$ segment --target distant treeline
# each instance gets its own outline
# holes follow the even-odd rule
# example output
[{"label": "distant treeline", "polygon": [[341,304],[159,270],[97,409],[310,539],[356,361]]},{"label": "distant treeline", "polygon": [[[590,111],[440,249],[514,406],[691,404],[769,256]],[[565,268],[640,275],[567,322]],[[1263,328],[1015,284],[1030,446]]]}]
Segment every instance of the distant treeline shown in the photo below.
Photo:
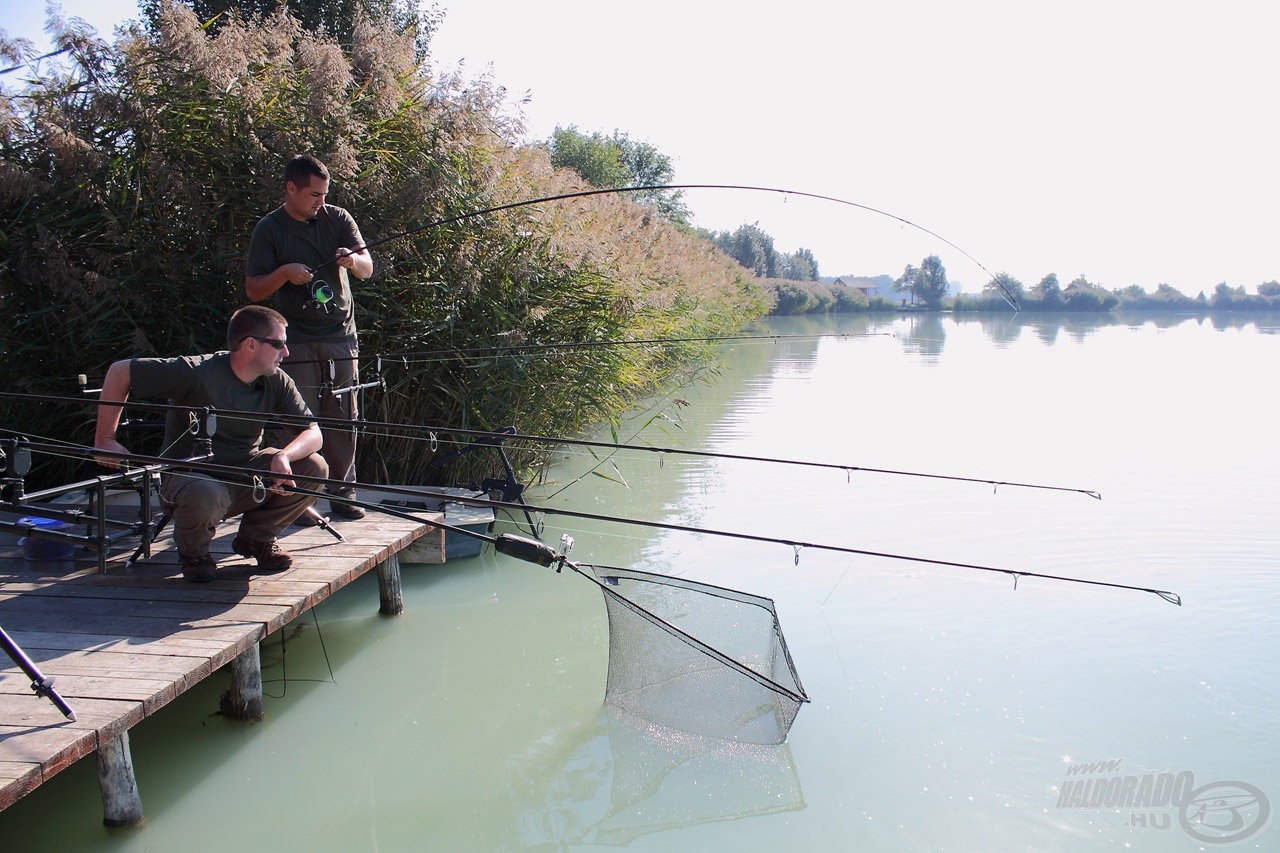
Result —
[{"label": "distant treeline", "polygon": [[[764,282],[774,295],[773,315],[792,315],[870,311],[947,310],[958,312],[1008,311],[1014,303],[1020,310],[1082,312],[1145,311],[1188,313],[1208,313],[1214,311],[1280,311],[1280,282],[1270,281],[1259,284],[1255,293],[1220,282],[1209,295],[1202,291],[1192,298],[1166,283],[1149,292],[1137,285],[1110,290],[1079,276],[1063,288],[1055,274],[1049,274],[1030,288],[1006,273],[995,275],[980,294],[947,295],[945,272],[936,256],[929,256],[919,268],[908,267],[896,281],[882,275],[873,279],[849,277],[850,284],[838,279],[830,283],[792,280]],[[893,296],[884,295],[887,289],[893,290]]]}]

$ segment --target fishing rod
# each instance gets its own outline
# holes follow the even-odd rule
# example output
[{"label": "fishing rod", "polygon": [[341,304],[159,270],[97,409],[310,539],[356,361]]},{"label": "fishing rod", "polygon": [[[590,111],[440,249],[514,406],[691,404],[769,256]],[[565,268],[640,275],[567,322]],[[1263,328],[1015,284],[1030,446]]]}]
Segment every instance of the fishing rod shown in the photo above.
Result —
[{"label": "fishing rod", "polygon": [[[1020,578],[1034,578],[1149,593],[1178,606],[1183,604],[1178,593],[1163,589],[957,561],[776,537],[759,534],[624,517],[475,497],[463,497],[422,487],[390,486],[356,483],[320,478],[307,478],[312,482],[325,485],[339,484],[412,496],[442,498],[468,506],[537,512],[587,520],[790,546],[794,550],[797,566],[801,549],[810,549],[1006,575],[1013,578],[1015,590]],[[245,469],[239,467],[181,460],[172,460],[135,454],[119,454],[83,447],[59,447],[52,448],[62,452],[74,451],[72,455],[95,456],[149,464],[163,463],[186,469],[232,476],[243,476]],[[462,530],[434,520],[423,519],[402,509],[295,487],[285,487],[285,491],[335,499],[377,511],[417,520],[450,530]],[[467,531],[466,535],[487,538],[482,534]],[[33,443],[30,450],[49,449]],[[253,474],[261,480],[262,471]]]},{"label": "fishing rod", "polygon": [[[1020,578],[1035,578],[1103,587],[1153,594],[1177,606],[1182,606],[1181,597],[1176,592],[1149,587],[963,562],[774,537],[757,534],[698,527],[673,523],[629,518],[550,507],[529,505],[528,509],[542,513],[609,523],[626,524],[650,528],[791,546],[794,550],[796,566],[799,562],[799,554],[802,549],[810,549],[984,572],[1004,574],[1013,578],[1015,590]],[[477,499],[461,499],[463,503],[489,507],[506,508],[513,506],[500,501]]]},{"label": "fishing rod", "polygon": [[[474,438],[499,438],[508,442],[512,441],[625,451],[641,451],[653,454],[754,462],[841,471],[850,476],[854,473],[869,473],[991,485],[994,493],[1000,486],[1075,493],[1102,500],[1101,492],[1092,489],[986,478],[913,471],[842,463],[822,462],[648,445],[623,444],[591,440],[518,433],[511,427],[501,430],[482,430],[361,420],[360,425],[365,432],[391,431],[410,432],[419,431],[428,433],[432,438],[411,440],[437,440],[438,432]],[[322,427],[349,428],[351,421],[316,416],[272,415],[271,420],[286,424],[303,425],[314,422]],[[84,399],[54,397],[0,391],[0,399],[36,399],[49,402],[85,403]],[[159,404],[111,403],[92,401],[99,405],[140,406],[150,411],[189,410],[189,406]],[[215,412],[221,417],[260,417],[259,413],[219,410]]]},{"label": "fishing rod", "polygon": [[[999,288],[1005,301],[1016,311],[1020,310],[1015,298],[988,268],[960,246],[936,232],[903,217],[872,206],[837,197],[785,188],[730,184],[664,184],[590,189],[523,200],[496,205],[432,221],[376,240],[351,249],[347,254],[358,254],[381,245],[439,227],[468,219],[495,213],[548,202],[610,194],[625,194],[672,190],[693,190],[698,189],[733,190],[772,193],[831,202],[859,209],[889,218],[916,229],[950,246],[983,270]],[[312,274],[338,261],[337,257],[308,269]]]},{"label": "fishing rod", "polygon": [[848,475],[858,472],[872,473],[974,483],[992,485],[993,491],[1001,486],[1077,493],[1101,500],[1100,492],[1089,489],[931,473],[882,468],[836,463],[831,463],[666,447],[619,444],[587,440],[558,438],[543,436],[512,434],[507,440],[523,440],[608,449],[645,451],[662,455],[678,455],[707,458],[779,464],[843,471]]}]

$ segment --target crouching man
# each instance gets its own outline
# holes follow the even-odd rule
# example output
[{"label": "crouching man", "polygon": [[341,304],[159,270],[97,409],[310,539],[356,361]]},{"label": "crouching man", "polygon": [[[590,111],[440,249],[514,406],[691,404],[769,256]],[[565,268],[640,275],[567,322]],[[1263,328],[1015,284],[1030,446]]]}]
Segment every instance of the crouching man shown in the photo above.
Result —
[{"label": "crouching man", "polygon": [[[214,580],[217,565],[208,551],[220,520],[243,515],[232,548],[235,553],[256,559],[259,573],[276,573],[290,568],[293,559],[275,542],[278,534],[313,503],[314,497],[283,491],[283,486],[319,490],[313,480],[328,478],[328,465],[319,454],[323,439],[317,423],[285,426],[295,436],[282,448],[262,447],[265,424],[271,415],[312,417],[292,379],[278,368],[288,353],[285,318],[267,306],[249,305],[235,312],[228,323],[227,352],[172,358],[144,358],[116,361],[106,372],[100,400],[124,403],[131,395],[166,399],[173,405],[197,409],[209,406],[219,413],[212,438],[212,463],[249,469],[241,478],[190,471],[168,471],[161,477],[161,500],[173,519],[173,534],[185,580],[198,583]],[[168,411],[162,457],[179,459],[193,456],[194,438],[188,411],[176,409]],[[94,448],[119,453],[129,452],[116,438],[122,408],[103,404],[98,410]],[[104,467],[119,467],[119,460],[99,458]],[[230,412],[263,414],[259,418]]]}]

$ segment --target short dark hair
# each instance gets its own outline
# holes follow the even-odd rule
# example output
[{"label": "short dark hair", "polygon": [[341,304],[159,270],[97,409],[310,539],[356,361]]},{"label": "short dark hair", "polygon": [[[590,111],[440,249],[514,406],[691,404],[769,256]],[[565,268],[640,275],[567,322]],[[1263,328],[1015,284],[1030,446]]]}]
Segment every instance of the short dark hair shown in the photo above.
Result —
[{"label": "short dark hair", "polygon": [[288,323],[285,317],[273,309],[262,305],[251,304],[243,307],[234,312],[229,321],[227,333],[228,351],[235,351],[243,340],[249,337],[270,335],[272,324],[279,323],[287,327]]},{"label": "short dark hair", "polygon": [[312,176],[326,179],[330,177],[326,166],[317,158],[309,154],[297,154],[287,162],[284,172],[284,182],[299,185],[309,183]]}]

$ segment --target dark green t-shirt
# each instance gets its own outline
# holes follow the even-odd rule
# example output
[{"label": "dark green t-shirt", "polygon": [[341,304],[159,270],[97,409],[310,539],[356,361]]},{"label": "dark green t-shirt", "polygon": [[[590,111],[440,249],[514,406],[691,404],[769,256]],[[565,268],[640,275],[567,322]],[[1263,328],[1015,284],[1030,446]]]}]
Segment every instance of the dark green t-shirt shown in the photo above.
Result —
[{"label": "dark green t-shirt", "polygon": [[[195,408],[211,407],[216,411],[229,411],[311,416],[292,379],[281,371],[248,384],[241,381],[231,369],[229,352],[163,359],[157,358],[132,359],[130,366],[131,396],[163,397],[173,404]],[[218,464],[243,465],[261,446],[266,418],[218,414],[212,439],[213,461]],[[167,413],[163,455],[167,458],[186,458],[192,455],[194,442],[187,413],[172,409]],[[289,424],[286,428],[296,433],[302,431],[300,426]]]},{"label": "dark green t-shirt", "polygon": [[[288,320],[290,339],[295,342],[352,338],[356,335],[353,298],[347,270],[332,262],[337,249],[362,247],[364,241],[354,220],[344,208],[323,204],[313,221],[301,222],[290,216],[283,206],[262,217],[251,234],[247,260],[247,274],[251,276],[267,274],[285,264],[300,263],[317,270],[311,283],[304,285],[285,284],[274,293],[274,307]],[[323,305],[313,298],[314,288],[323,281],[332,290],[332,299]]]}]

